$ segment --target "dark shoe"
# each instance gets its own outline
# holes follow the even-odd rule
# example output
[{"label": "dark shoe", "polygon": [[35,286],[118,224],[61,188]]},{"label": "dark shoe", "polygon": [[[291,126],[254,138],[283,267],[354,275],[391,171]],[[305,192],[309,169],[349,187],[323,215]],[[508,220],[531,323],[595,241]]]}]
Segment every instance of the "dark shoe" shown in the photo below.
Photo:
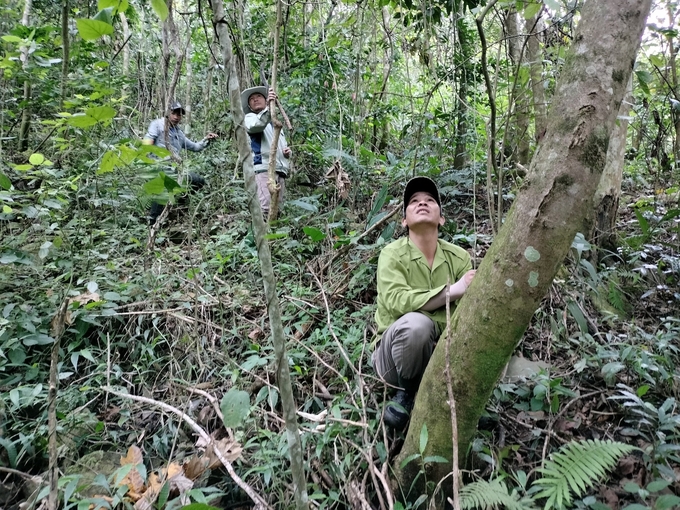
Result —
[{"label": "dark shoe", "polygon": [[413,407],[414,397],[402,390],[398,391],[393,399],[389,401],[384,410],[384,422],[390,427],[399,430],[403,430],[409,421],[411,411]]}]

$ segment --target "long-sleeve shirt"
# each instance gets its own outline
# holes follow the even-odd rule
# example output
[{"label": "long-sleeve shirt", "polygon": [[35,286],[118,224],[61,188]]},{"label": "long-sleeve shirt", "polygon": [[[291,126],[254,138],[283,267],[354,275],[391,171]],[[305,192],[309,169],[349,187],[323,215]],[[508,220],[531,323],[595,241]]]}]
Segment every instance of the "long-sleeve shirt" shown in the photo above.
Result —
[{"label": "long-sleeve shirt", "polygon": [[[428,301],[442,291],[447,283],[453,284],[472,268],[470,256],[464,249],[439,239],[431,269],[421,251],[406,236],[388,244],[380,253],[377,271],[377,307],[375,318],[379,333],[383,332],[394,322],[406,313],[418,311],[426,315],[438,323],[442,332],[446,326],[446,312],[445,307],[429,312],[420,310]],[[451,310],[455,309],[455,303],[451,303]]]},{"label": "long-sleeve shirt", "polygon": [[[258,113],[251,112],[245,115],[244,123],[251,140],[251,147],[253,154],[254,173],[259,173],[267,171],[269,166],[271,144],[273,143],[274,131],[271,121],[270,110],[267,108]],[[286,176],[289,168],[289,160],[283,154],[283,150],[288,147],[283,131],[281,131],[278,142],[276,166],[276,172]]]},{"label": "long-sleeve shirt", "polygon": [[[195,142],[187,138],[180,128],[169,124],[168,139],[172,151],[178,154],[182,148],[196,152],[201,151],[207,147],[209,140],[205,139]],[[165,142],[165,118],[159,118],[152,121],[144,138],[146,140],[151,140],[154,145],[167,149]]]}]

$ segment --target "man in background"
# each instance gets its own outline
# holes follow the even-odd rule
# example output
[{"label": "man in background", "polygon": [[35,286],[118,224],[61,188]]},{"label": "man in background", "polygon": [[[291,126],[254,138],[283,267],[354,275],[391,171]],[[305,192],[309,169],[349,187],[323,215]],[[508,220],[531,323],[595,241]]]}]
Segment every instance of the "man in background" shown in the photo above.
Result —
[{"label": "man in background", "polygon": [[[198,143],[187,138],[179,126],[186,112],[179,102],[175,101],[169,107],[165,117],[156,119],[152,121],[143,140],[143,144],[156,146],[169,149],[178,159],[182,148],[196,152],[204,150],[209,144],[212,139],[217,138],[217,134],[210,132]],[[205,184],[205,179],[196,173],[190,172],[187,178],[189,187],[194,191],[201,189]],[[164,206],[154,201],[151,205],[149,216],[150,225],[154,225]],[[168,130],[166,138],[166,125]]]},{"label": "man in background", "polygon": [[[268,106],[271,101],[276,101],[277,97],[273,89],[260,86],[247,89],[242,92],[241,97],[242,104],[245,115],[245,127],[250,137],[254,168],[258,192],[258,198],[265,218],[268,217],[271,201],[271,196],[268,186],[268,168],[271,155],[270,151],[274,135],[274,131],[271,121],[271,116]],[[276,158],[276,179],[280,189],[278,196],[279,209],[282,205],[285,189],[285,182],[290,166],[289,162],[292,152],[286,140],[282,130],[278,142]]]}]

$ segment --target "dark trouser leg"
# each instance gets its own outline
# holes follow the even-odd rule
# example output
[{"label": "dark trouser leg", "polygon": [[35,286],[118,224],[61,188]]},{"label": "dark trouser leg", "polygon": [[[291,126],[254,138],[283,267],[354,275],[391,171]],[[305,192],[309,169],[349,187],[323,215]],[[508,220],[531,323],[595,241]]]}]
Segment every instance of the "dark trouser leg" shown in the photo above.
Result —
[{"label": "dark trouser leg", "polygon": [[406,314],[392,324],[383,334],[379,346],[372,355],[373,365],[378,375],[390,385],[403,388],[410,393],[415,393],[441,333],[437,324],[424,314],[416,312]]},{"label": "dark trouser leg", "polygon": [[187,184],[188,192],[183,194],[179,196],[177,200],[177,204],[181,206],[187,206],[189,202],[189,194],[197,191],[203,188],[207,184],[204,178],[198,174],[190,172],[187,177]]},{"label": "dark trouser leg", "polygon": [[162,212],[165,206],[154,201],[151,205],[149,213],[149,224],[153,226],[155,224],[158,217]]},{"label": "dark trouser leg", "polygon": [[414,402],[414,398],[426,367],[433,352],[440,333],[437,324],[422,313],[412,312],[401,317],[384,332],[378,348],[372,356],[373,365],[379,376],[389,384],[399,388],[396,394],[386,405],[383,416],[384,421],[388,426],[397,430],[401,430],[407,425]]}]

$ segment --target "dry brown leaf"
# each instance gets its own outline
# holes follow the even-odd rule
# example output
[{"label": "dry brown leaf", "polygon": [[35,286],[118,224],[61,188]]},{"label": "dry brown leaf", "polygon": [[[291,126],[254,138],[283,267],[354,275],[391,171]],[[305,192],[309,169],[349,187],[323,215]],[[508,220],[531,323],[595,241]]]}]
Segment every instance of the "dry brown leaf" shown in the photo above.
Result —
[{"label": "dry brown leaf", "polygon": [[200,459],[198,456],[194,456],[187,461],[183,466],[185,474],[188,478],[192,480],[196,480],[207,470],[208,466],[208,459],[204,457]]},{"label": "dry brown leaf", "polygon": [[259,328],[254,328],[256,329],[251,330],[249,334],[248,333],[248,338],[254,341],[255,341],[264,336],[264,335],[263,331]]},{"label": "dry brown leaf", "polygon": [[179,474],[169,479],[171,493],[173,491],[178,491],[180,496],[193,488],[194,482],[183,475]]},{"label": "dry brown leaf", "polygon": [[131,464],[135,465],[143,463],[143,456],[141,451],[138,447],[133,445],[129,447],[128,451],[127,456],[123,457],[121,455],[121,467],[126,465]]},{"label": "dry brown leaf", "polygon": [[163,484],[156,473],[152,473],[149,477],[147,489],[139,500],[134,505],[135,510],[148,510],[152,508],[159,494]]},{"label": "dry brown leaf", "polygon": [[179,475],[183,475],[184,473],[182,466],[177,463],[173,462],[172,462],[168,465],[167,472],[167,478],[169,479]]},{"label": "dry brown leaf", "polygon": [[69,325],[73,325],[73,319],[71,311],[71,304],[74,302],[78,302],[82,306],[83,306],[90,302],[95,302],[100,300],[99,294],[95,292],[95,293],[86,292],[73,297],[68,300],[68,309],[65,315],[64,322]]},{"label": "dry brown leaf", "polygon": [[[213,443],[228,462],[232,462],[236,460],[240,457],[242,450],[241,446],[237,442],[229,440],[227,437]],[[212,469],[222,465],[221,461],[217,456],[212,448],[206,448],[206,457],[208,460],[208,468]]]},{"label": "dry brown leaf", "polygon": [[134,501],[136,501],[141,498],[144,492],[145,488],[144,480],[139,472],[136,468],[132,468],[124,478],[120,481],[119,486],[127,485],[129,489],[127,496]]}]

